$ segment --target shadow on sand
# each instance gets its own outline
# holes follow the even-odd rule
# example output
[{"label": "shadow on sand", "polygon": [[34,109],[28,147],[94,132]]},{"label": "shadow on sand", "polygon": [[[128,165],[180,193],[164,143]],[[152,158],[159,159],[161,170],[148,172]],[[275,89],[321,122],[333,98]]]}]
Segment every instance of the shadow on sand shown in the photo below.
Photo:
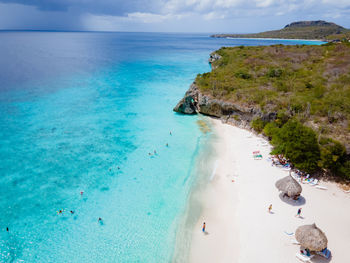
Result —
[{"label": "shadow on sand", "polygon": [[300,206],[305,205],[306,201],[304,197],[302,196],[299,197],[298,200],[293,200],[292,198],[284,197],[283,198],[283,193],[280,193],[279,196],[282,201],[290,205],[295,206]]},{"label": "shadow on sand", "polygon": [[332,257],[332,254],[329,259],[327,259],[321,256],[317,255],[315,255],[311,260],[312,263],[327,263],[331,261]]}]

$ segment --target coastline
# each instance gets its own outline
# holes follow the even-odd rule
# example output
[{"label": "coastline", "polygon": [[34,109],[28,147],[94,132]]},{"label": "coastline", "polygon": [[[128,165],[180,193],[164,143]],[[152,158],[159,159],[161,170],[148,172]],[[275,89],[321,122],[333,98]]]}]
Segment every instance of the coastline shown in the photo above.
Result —
[{"label": "coastline", "polygon": [[279,40],[296,41],[305,41],[322,42],[326,43],[329,41],[325,41],[320,39],[296,39],[280,38],[246,38],[236,37],[238,38],[234,37],[225,37],[223,38],[230,39],[234,39],[251,40]]},{"label": "coastline", "polygon": [[175,246],[171,262],[176,262],[180,263],[184,262],[188,262],[191,243],[191,239],[196,223],[200,217],[203,210],[201,199],[202,192],[204,193],[213,171],[218,154],[217,153],[213,143],[216,140],[217,136],[213,131],[213,124],[210,118],[202,115],[203,119],[199,119],[199,122],[203,122],[206,127],[204,132],[208,133],[203,141],[195,161],[195,164],[191,173],[191,189],[189,193],[187,202],[183,212],[174,223],[176,234]]},{"label": "coastline", "polygon": [[[301,225],[316,223],[325,233],[328,238],[328,247],[332,252],[332,259],[328,261],[316,256],[312,262],[346,262],[345,250],[350,246],[350,229],[346,227],[350,219],[350,213],[347,209],[350,205],[350,194],[346,194],[334,183],[320,182],[329,190],[321,190],[303,183],[302,202],[298,204],[289,204],[283,201],[274,185],[275,181],[288,175],[285,170],[272,166],[267,160],[271,147],[265,140],[244,129],[221,123],[220,119],[210,119],[213,124],[214,135],[211,142],[213,149],[211,156],[218,165],[214,175],[198,175],[202,181],[192,192],[186,212],[187,226],[193,228],[185,230],[189,239],[185,248],[176,247],[176,254],[187,254],[188,261],[181,262],[260,262],[262,258],[267,259],[271,262],[297,262],[295,255],[299,250],[299,246],[290,243],[294,237],[285,233],[294,233],[297,227]],[[263,160],[254,160],[251,152],[255,150],[260,150],[263,156]],[[299,206],[303,209],[302,218],[294,217]],[[206,222],[208,234],[203,234],[201,230],[202,222]],[[272,214],[267,213],[267,206],[273,205]],[[179,257],[174,257],[173,262],[180,262]],[[194,205],[198,208],[194,211],[190,209]],[[188,254],[182,249],[189,249]],[[212,172],[214,167],[212,162]]]}]

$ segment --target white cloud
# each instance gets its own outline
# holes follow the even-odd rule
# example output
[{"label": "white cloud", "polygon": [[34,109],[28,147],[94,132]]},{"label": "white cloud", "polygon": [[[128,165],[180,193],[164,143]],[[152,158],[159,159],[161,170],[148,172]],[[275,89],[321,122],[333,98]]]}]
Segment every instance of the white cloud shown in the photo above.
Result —
[{"label": "white cloud", "polygon": [[[350,27],[350,20],[345,18],[350,16],[350,0],[98,0],[63,0],[59,3],[63,3],[68,7],[68,11],[49,11],[38,8],[45,3],[55,3],[59,0],[0,0],[0,2],[4,1],[36,3],[41,3],[41,5],[26,6],[18,4],[0,4],[0,28],[36,28],[42,24],[41,28],[54,29],[58,28],[90,30],[153,30],[153,28],[160,28],[159,23],[166,32],[166,25],[173,32],[178,25],[177,31],[218,30],[236,30],[233,28],[242,28],[243,20],[245,28],[250,27],[259,30],[278,28],[293,21],[304,20],[327,20],[338,23],[346,27]],[[7,13],[7,9],[12,10]],[[206,23],[206,27],[201,25]]]},{"label": "white cloud", "polygon": [[256,6],[259,7],[268,7],[272,5],[272,3],[273,5],[275,1],[273,0],[256,0]]},{"label": "white cloud", "polygon": [[225,19],[225,17],[226,17],[224,13],[220,12],[211,12],[209,13],[203,15],[203,16],[205,20],[212,20],[221,19]]},{"label": "white cloud", "polygon": [[158,23],[170,18],[172,16],[168,14],[168,15],[155,14],[149,13],[136,12],[134,13],[129,13],[125,19],[129,19],[135,21],[137,21],[145,23]]},{"label": "white cloud", "polygon": [[322,3],[334,6],[339,8],[350,7],[350,0],[322,0]]},{"label": "white cloud", "polygon": [[170,0],[165,3],[163,10],[165,12],[190,12],[188,11],[194,12],[208,14],[208,13],[226,9],[236,7],[240,5],[246,1],[242,0]]}]

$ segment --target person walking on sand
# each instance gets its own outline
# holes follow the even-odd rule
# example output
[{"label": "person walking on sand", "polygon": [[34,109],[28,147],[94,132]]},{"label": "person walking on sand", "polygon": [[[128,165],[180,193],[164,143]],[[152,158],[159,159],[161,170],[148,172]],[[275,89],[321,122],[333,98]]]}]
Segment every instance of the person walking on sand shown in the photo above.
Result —
[{"label": "person walking on sand", "polygon": [[203,223],[202,232],[205,233],[206,223],[205,222]]},{"label": "person walking on sand", "polygon": [[270,206],[268,208],[268,212],[271,213],[272,208],[272,204],[270,204]]},{"label": "person walking on sand", "polygon": [[297,217],[297,216],[300,217],[301,216],[301,212],[302,208],[299,208],[297,212],[297,215],[294,216]]}]

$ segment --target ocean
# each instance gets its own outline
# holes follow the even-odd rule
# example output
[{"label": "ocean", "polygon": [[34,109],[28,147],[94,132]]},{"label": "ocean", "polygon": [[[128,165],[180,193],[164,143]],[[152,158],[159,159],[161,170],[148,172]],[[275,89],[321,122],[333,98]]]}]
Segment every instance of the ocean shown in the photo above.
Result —
[{"label": "ocean", "polygon": [[0,231],[0,262],[170,262],[173,255],[177,229],[185,211],[187,201],[199,175],[195,171],[197,159],[210,139],[211,133],[205,131],[199,124],[201,116],[182,116],[171,111],[181,98],[197,74],[209,71],[208,57],[211,52],[223,46],[285,44],[320,44],[309,41],[242,39],[215,39],[201,34],[74,32],[5,32],[0,32]]}]

